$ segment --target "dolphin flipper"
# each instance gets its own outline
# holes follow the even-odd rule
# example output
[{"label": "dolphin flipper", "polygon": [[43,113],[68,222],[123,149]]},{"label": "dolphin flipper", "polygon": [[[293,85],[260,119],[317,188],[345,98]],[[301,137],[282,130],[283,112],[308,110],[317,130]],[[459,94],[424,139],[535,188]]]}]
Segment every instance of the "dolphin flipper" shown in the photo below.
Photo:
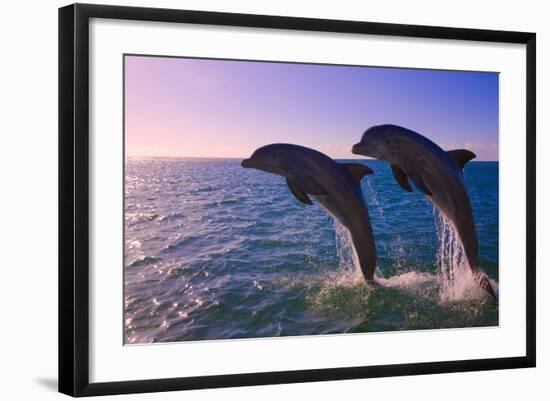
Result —
[{"label": "dolphin flipper", "polygon": [[463,170],[465,164],[469,161],[476,157],[476,155],[472,152],[468,150],[464,149],[456,149],[458,150],[453,150],[447,151],[448,155],[455,160],[461,170]]},{"label": "dolphin flipper", "polygon": [[312,205],[313,203],[306,193],[294,183],[291,179],[287,178],[286,181],[289,188],[292,194],[301,202],[308,205]]},{"label": "dolphin flipper", "polygon": [[411,181],[412,181],[417,188],[423,193],[428,196],[433,196],[432,192],[428,189],[421,176],[416,174],[410,176]]},{"label": "dolphin flipper", "polygon": [[396,165],[392,164],[391,167],[394,177],[399,184],[402,188],[409,192],[412,192],[413,190],[406,174],[401,168]]},{"label": "dolphin flipper", "polygon": [[[403,188],[409,192],[412,192],[413,190],[411,186],[406,173],[398,166],[392,164],[391,166],[393,174],[396,180]],[[409,176],[410,179],[418,189],[423,193],[428,196],[433,196],[432,192],[428,189],[421,176],[417,174],[414,174]]]},{"label": "dolphin flipper", "polygon": [[364,176],[371,174],[373,174],[373,170],[369,167],[365,165],[357,163],[342,163],[341,165],[350,173],[357,182],[360,182]]}]

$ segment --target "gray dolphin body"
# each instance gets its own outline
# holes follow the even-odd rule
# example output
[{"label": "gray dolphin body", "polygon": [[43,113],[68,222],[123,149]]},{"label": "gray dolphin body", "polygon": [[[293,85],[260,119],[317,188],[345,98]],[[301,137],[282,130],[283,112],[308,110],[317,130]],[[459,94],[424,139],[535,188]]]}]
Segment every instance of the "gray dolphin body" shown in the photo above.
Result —
[{"label": "gray dolphin body", "polygon": [[445,216],[451,220],[460,238],[471,270],[474,275],[477,284],[496,299],[496,294],[488,278],[480,269],[478,263],[478,242],[471,204],[465,186],[463,178],[463,167],[467,162],[475,157],[473,153],[465,149],[445,151],[432,141],[421,135],[408,129],[393,125],[382,125],[369,128],[364,134],[360,142],[353,146],[352,153],[372,157],[389,162],[396,181],[406,190],[411,192],[412,188],[409,182],[409,178],[420,191],[429,197]]},{"label": "gray dolphin body", "polygon": [[325,208],[331,213],[349,230],[363,275],[367,282],[372,283],[376,265],[376,252],[369,215],[360,186],[360,181],[365,175],[372,174],[372,170],[365,165],[350,163],[338,163],[326,155],[313,149],[291,144],[272,144],[257,149],[250,158],[242,161],[241,166],[247,168],[253,168],[285,177],[291,193],[302,203],[312,205],[310,194]]}]

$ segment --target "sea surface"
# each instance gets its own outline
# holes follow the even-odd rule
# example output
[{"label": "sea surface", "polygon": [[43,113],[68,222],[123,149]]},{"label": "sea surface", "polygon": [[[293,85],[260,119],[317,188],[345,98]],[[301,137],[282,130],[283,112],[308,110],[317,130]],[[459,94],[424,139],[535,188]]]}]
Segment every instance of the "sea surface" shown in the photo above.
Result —
[{"label": "sea surface", "polygon": [[[125,205],[124,327],[126,344],[222,339],[471,327],[498,325],[498,304],[474,285],[452,226],[440,215],[427,198],[418,191],[409,194],[397,185],[386,162],[371,160],[353,160],[371,166],[375,174],[362,179],[362,188],[371,218],[378,255],[376,279],[380,285],[372,288],[363,281],[347,231],[316,203],[312,206],[303,205],[292,196],[283,177],[241,167],[238,159],[128,158],[126,162]],[[474,162],[465,165],[465,180],[472,202],[479,239],[480,265],[498,288],[498,162]]]}]

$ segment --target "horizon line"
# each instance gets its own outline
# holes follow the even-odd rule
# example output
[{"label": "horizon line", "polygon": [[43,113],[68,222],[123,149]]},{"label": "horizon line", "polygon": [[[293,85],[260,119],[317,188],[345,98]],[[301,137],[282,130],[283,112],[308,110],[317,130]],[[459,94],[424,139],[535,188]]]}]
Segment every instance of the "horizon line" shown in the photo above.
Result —
[{"label": "horizon line", "polygon": [[[125,158],[138,158],[175,159],[220,159],[243,160],[249,158],[250,156],[239,157],[231,156],[188,156],[160,155],[125,155]],[[384,160],[366,157],[357,158],[359,157],[334,157],[327,155],[329,157],[334,160],[359,160],[382,161],[386,161]],[[477,160],[474,159],[469,162],[499,162],[499,160],[485,160],[487,159]]]}]

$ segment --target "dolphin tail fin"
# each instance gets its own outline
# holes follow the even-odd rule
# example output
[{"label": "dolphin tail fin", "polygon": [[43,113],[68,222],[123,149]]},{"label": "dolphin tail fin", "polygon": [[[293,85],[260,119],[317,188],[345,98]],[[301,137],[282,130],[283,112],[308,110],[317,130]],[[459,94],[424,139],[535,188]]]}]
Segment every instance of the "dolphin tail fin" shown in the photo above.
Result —
[{"label": "dolphin tail fin", "polygon": [[458,165],[462,171],[465,165],[465,164],[477,156],[472,152],[468,150],[464,149],[458,149],[456,150],[451,150],[447,152],[451,158],[453,158]]},{"label": "dolphin tail fin", "polygon": [[356,163],[343,163],[342,166],[345,167],[357,182],[360,182],[364,176],[368,175],[373,174],[373,170],[367,166],[362,164]]},{"label": "dolphin tail fin", "polygon": [[476,275],[475,279],[478,286],[487,292],[492,298],[496,300],[497,298],[496,293],[489,279],[486,274],[480,271]]}]

